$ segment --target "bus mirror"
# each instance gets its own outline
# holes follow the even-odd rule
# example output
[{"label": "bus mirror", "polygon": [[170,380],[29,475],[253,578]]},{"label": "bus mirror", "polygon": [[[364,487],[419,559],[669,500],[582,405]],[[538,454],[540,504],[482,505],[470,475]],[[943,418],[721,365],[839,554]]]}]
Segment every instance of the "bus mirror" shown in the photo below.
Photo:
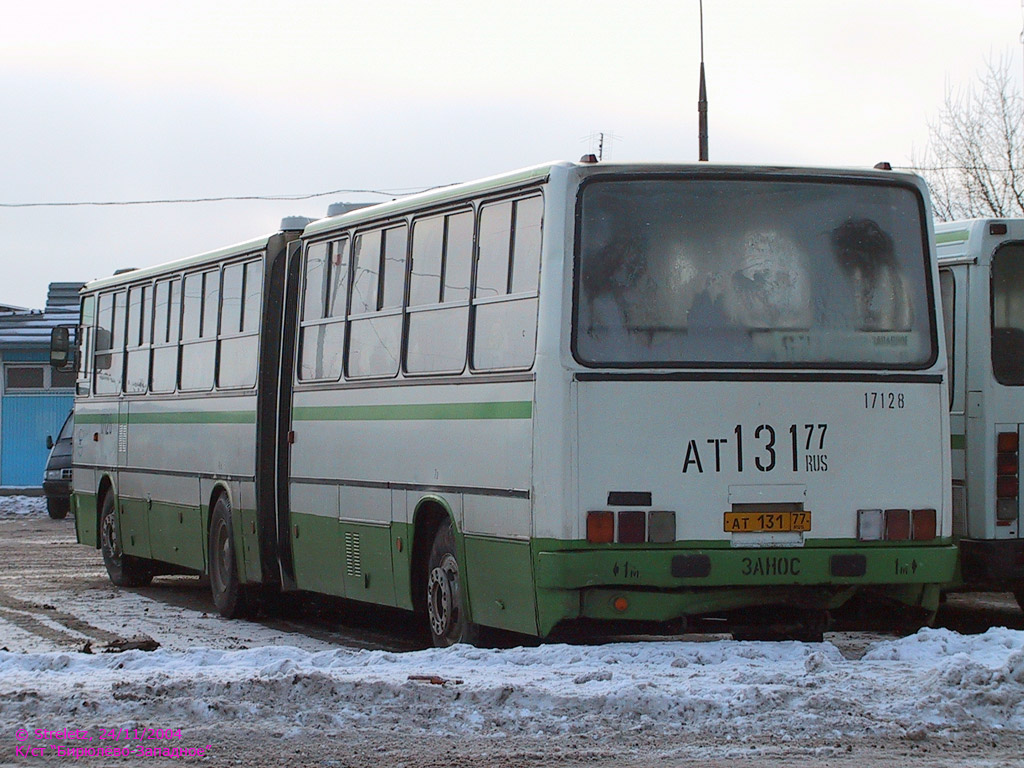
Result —
[{"label": "bus mirror", "polygon": [[70,351],[69,332],[66,327],[55,327],[51,330],[50,351],[50,365],[56,368],[63,368],[68,364]]},{"label": "bus mirror", "polygon": [[54,443],[51,435],[47,435],[46,442],[46,446],[49,451],[53,448]]}]

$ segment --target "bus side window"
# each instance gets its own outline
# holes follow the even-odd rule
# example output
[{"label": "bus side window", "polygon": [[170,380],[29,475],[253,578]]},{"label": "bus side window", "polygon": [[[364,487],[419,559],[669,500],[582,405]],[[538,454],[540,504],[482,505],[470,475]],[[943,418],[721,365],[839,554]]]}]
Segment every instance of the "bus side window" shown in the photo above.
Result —
[{"label": "bus side window", "polygon": [[480,213],[476,280],[473,304],[474,310],[474,335],[472,365],[475,370],[518,369],[529,368],[533,362],[536,344],[538,289],[543,209],[543,199],[539,194],[525,198],[483,206]]},{"label": "bus side window", "polygon": [[351,305],[348,357],[346,375],[351,378],[392,377],[397,375],[400,361],[402,324],[402,307],[405,290],[407,226],[403,225],[359,234],[355,237],[353,253],[353,285]]},{"label": "bus side window", "polygon": [[443,216],[434,216],[416,221],[413,228],[406,349],[406,371],[412,374],[439,373],[453,374],[462,372],[465,366],[468,325],[468,302],[473,236],[473,216],[471,210]]},{"label": "bus side window", "polygon": [[261,306],[263,270],[261,260],[227,265],[223,271],[221,323],[218,339],[219,351],[217,358],[217,386],[224,388],[252,388],[256,383],[259,330],[257,321]]},{"label": "bus side window", "polygon": [[97,316],[97,327],[95,343],[96,351],[94,359],[95,381],[94,391],[98,394],[116,394],[120,392],[122,383],[125,316],[125,291],[100,295]]},{"label": "bus side window", "polygon": [[307,247],[304,264],[301,329],[298,374],[299,380],[338,380],[342,372],[347,292],[349,274],[348,239],[344,238],[332,243],[315,243]]},{"label": "bus side window", "polygon": [[128,331],[126,375],[124,387],[124,392],[132,394],[141,394],[147,391],[149,380],[151,328],[152,314],[152,287],[149,285],[131,286],[128,296]]},{"label": "bus side window", "polygon": [[992,305],[992,325],[991,348],[993,374],[1000,384],[1011,386],[1024,386],[1024,246],[1014,243],[1009,243],[999,246],[992,258],[991,267]]},{"label": "bus side window", "polygon": [[181,305],[181,283],[178,278],[157,281],[154,291],[154,308],[152,359],[150,387],[151,392],[173,392],[177,381],[179,332]]},{"label": "bus side window", "polygon": [[80,363],[77,386],[77,395],[89,395],[91,390],[91,379],[93,363],[93,347],[96,299],[94,295],[82,298],[79,336],[80,344]]},{"label": "bus side window", "polygon": [[183,288],[184,302],[181,347],[180,388],[184,390],[210,390],[213,386],[220,285],[220,270],[208,270],[185,275]]}]

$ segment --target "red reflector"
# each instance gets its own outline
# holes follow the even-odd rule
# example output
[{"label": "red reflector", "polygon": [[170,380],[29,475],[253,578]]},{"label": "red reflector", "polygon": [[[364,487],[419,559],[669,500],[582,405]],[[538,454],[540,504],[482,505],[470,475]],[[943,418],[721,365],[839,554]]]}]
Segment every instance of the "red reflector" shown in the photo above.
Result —
[{"label": "red reflector", "polygon": [[905,540],[910,539],[911,533],[910,509],[887,509],[885,512],[885,539],[890,541]]},{"label": "red reflector", "polygon": [[1019,437],[1017,432],[1002,432],[997,434],[997,452],[1014,452],[1018,451],[1019,443]]},{"label": "red reflector", "polygon": [[646,512],[634,510],[632,511],[620,511],[618,514],[619,532],[618,541],[621,543],[644,543],[646,540]]},{"label": "red reflector", "polygon": [[590,543],[611,543],[614,538],[614,516],[612,512],[608,511],[592,511],[587,513],[587,541]]},{"label": "red reflector", "polygon": [[1015,452],[997,453],[997,474],[1002,475],[1016,475],[1018,472],[1018,454]]},{"label": "red reflector", "polygon": [[997,498],[1017,498],[1019,491],[1019,479],[1015,476],[999,476],[997,479]]},{"label": "red reflector", "polygon": [[915,540],[930,540],[936,538],[937,532],[936,510],[932,509],[916,509],[912,511],[912,538]]}]

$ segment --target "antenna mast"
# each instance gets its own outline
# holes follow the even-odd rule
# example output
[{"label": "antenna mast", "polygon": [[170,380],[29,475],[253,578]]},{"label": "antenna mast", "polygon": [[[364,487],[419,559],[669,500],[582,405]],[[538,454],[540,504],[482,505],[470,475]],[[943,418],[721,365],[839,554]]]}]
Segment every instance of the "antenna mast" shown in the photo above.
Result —
[{"label": "antenna mast", "polygon": [[698,112],[699,122],[698,135],[699,143],[699,161],[708,161],[708,149],[707,98],[705,77],[704,56],[703,25],[703,2],[700,0],[700,66]]}]

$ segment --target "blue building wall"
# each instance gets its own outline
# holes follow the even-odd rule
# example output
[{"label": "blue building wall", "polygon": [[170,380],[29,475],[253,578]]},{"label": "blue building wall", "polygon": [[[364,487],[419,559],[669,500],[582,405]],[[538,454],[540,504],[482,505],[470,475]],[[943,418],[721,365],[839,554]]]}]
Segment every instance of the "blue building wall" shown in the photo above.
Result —
[{"label": "blue building wall", "polygon": [[45,466],[49,451],[45,444],[46,435],[56,437],[73,404],[73,396],[69,394],[12,394],[3,396],[0,406],[0,424],[2,428],[2,439],[0,443],[0,486],[42,486]]},{"label": "blue building wall", "polygon": [[[73,404],[74,376],[66,373],[59,376],[49,367],[50,330],[58,326],[73,328],[77,325],[79,316],[79,293],[82,283],[50,283],[45,307],[43,311],[0,307],[0,487],[41,487],[49,451],[46,447],[46,436],[56,437]],[[24,370],[13,372],[12,368],[41,370],[41,378]]]}]

